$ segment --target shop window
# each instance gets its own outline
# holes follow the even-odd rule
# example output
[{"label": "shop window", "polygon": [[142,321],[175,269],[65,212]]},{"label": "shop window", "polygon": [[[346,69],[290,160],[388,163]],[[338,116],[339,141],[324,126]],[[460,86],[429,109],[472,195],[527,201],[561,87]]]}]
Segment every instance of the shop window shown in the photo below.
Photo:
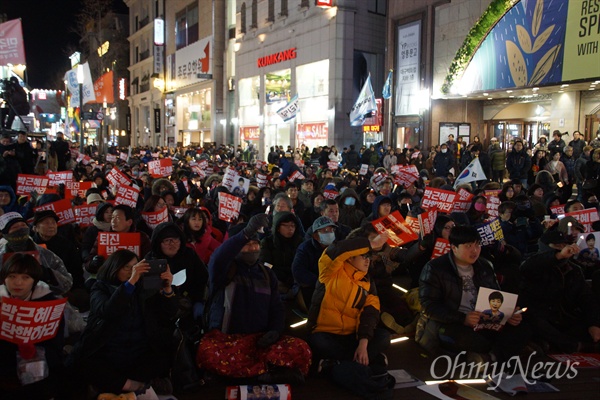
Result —
[{"label": "shop window", "polygon": [[176,46],[177,50],[197,41],[199,38],[198,7],[197,3],[192,3],[177,13],[175,17],[176,23],[175,22],[176,30]]},{"label": "shop window", "polygon": [[240,11],[241,23],[241,28],[240,30],[241,34],[245,34],[247,32],[246,23],[246,3],[242,3]]},{"label": "shop window", "polygon": [[252,12],[251,19],[251,24],[250,28],[252,29],[256,29],[258,27],[257,23],[257,19],[258,9],[257,0],[252,0],[252,5],[251,14]]},{"label": "shop window", "polygon": [[381,15],[386,15],[387,4],[387,0],[368,0],[367,3],[367,8],[369,12]]}]

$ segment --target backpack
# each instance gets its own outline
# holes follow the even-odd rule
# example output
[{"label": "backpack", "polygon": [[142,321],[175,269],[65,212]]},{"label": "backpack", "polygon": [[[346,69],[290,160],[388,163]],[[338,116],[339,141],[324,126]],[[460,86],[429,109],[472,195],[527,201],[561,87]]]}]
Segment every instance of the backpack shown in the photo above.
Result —
[{"label": "backpack", "polygon": [[391,375],[383,368],[374,368],[360,364],[354,361],[344,360],[333,366],[331,370],[331,376],[334,382],[343,387],[368,400],[387,400],[393,398],[393,390],[395,383],[395,378]]}]

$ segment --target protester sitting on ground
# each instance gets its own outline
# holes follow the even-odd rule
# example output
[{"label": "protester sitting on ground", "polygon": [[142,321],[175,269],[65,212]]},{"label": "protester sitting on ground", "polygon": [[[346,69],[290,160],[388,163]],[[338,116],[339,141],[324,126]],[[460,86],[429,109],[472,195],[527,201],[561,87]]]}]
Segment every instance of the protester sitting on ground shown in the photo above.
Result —
[{"label": "protester sitting on ground", "polygon": [[227,240],[214,252],[209,264],[210,291],[207,324],[208,331],[200,341],[197,360],[201,368],[212,373],[233,377],[254,377],[263,382],[285,382],[294,383],[303,382],[309,368],[312,354],[308,345],[300,339],[282,335],[284,328],[284,309],[278,290],[278,281],[274,272],[258,262],[259,250],[258,231],[268,226],[268,217],[264,214],[257,214],[246,224],[240,224],[233,227],[231,237]]},{"label": "protester sitting on ground", "polygon": [[361,209],[360,198],[354,189],[348,188],[339,196],[339,217],[338,222],[347,226],[353,229],[359,228],[362,220],[366,217]]},{"label": "protester sitting on ground", "polygon": [[[335,225],[335,229],[334,229],[336,240],[344,240],[351,230],[349,226],[339,223],[339,208],[338,204],[335,200],[329,199],[324,199],[320,205],[320,215],[327,217],[333,221]],[[312,229],[309,228],[304,236],[305,240],[312,236]]]},{"label": "protester sitting on ground", "polygon": [[35,243],[30,236],[30,230],[22,216],[18,213],[14,212],[10,212],[0,216],[0,230],[4,240],[0,241],[0,266],[3,262],[2,259],[5,254],[30,251],[39,253],[39,261],[43,268],[43,272],[41,280],[47,284],[55,295],[63,295],[71,289],[73,282],[73,278],[66,268],[63,262],[56,254],[42,246]]},{"label": "protester sitting on ground", "polygon": [[310,204],[312,205],[306,207],[304,212],[301,217],[301,221],[305,230],[308,231],[312,224],[320,215],[320,203],[324,200],[323,193],[317,191],[311,194],[310,199]]},{"label": "protester sitting on ground", "polygon": [[222,244],[212,236],[210,227],[208,225],[207,214],[200,209],[196,208],[190,208],[183,214],[181,225],[186,238],[186,245],[194,250],[200,259],[206,264],[208,264],[210,257],[215,250]]},{"label": "protester sitting on ground", "polygon": [[371,213],[362,221],[361,225],[366,222],[370,222],[389,215],[392,209],[392,201],[390,197],[386,196],[377,196],[373,202],[372,207]]},{"label": "protester sitting on ground", "polygon": [[[4,340],[0,340],[0,391],[4,399],[51,399],[58,395],[63,372],[64,319],[61,319],[60,325],[54,338],[39,342],[34,345],[17,345]],[[0,304],[3,298],[10,298],[33,302],[54,300],[58,298],[42,280],[44,273],[43,268],[32,254],[16,253],[4,261],[0,273]],[[48,377],[33,383],[23,384],[18,379],[17,354],[24,358],[28,355],[35,355],[37,346],[45,351],[44,356],[48,370]],[[35,366],[38,362],[29,363],[30,368]]]},{"label": "protester sitting on ground", "polygon": [[[167,205],[166,201],[160,196],[156,195],[152,195],[144,201],[144,205],[141,212],[157,212],[163,210]],[[136,223],[136,231],[143,232],[149,237],[153,236],[152,235],[153,228],[149,226],[144,219],[140,216]],[[168,213],[168,222],[173,220],[172,214]]]},{"label": "protester sitting on ground", "polygon": [[81,255],[82,259],[86,259],[89,255],[98,236],[98,232],[106,232],[110,231],[113,208],[112,203],[104,202],[97,205],[95,215],[92,219],[92,224],[85,229],[83,236],[81,247]]},{"label": "protester sitting on ground", "polygon": [[175,327],[172,319],[177,312],[178,300],[171,285],[174,277],[168,268],[159,275],[163,283],[162,289],[149,289],[144,287],[144,279],[150,271],[150,265],[144,260],[139,260],[135,253],[128,250],[118,250],[107,258],[100,269],[91,293],[91,308],[87,325],[73,352],[74,367],[83,374],[85,382],[91,384],[94,392],[119,394],[133,392],[141,394],[151,387],[158,394],[171,394],[172,388],[167,378],[172,358],[171,340]]},{"label": "protester sitting on ground", "polygon": [[416,341],[429,351],[437,353],[440,347],[456,352],[467,351],[467,360],[480,362],[497,360],[504,363],[513,356],[519,354],[526,344],[530,336],[530,332],[527,326],[521,325],[522,314],[514,314],[510,317],[502,330],[498,331],[486,329],[473,331],[480,319],[482,313],[474,309],[480,287],[500,290],[492,264],[488,261],[480,257],[481,241],[478,231],[473,226],[455,226],[450,233],[449,240],[451,248],[450,252],[427,263],[421,275],[420,281],[419,296],[422,308],[422,312],[417,328]]}]

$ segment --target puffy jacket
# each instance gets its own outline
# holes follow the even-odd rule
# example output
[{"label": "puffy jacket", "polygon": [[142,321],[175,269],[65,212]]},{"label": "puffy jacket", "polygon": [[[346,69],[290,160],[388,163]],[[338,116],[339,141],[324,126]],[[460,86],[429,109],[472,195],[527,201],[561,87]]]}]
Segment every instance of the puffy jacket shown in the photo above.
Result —
[{"label": "puffy jacket", "polygon": [[506,153],[501,148],[497,147],[498,148],[493,148],[490,153],[490,159],[493,172],[494,171],[501,171],[505,169],[506,168],[505,163],[506,165]]},{"label": "puffy jacket", "polygon": [[326,332],[341,335],[357,334],[358,339],[371,338],[379,320],[380,303],[376,293],[376,289],[366,272],[360,271],[346,261],[352,257],[367,253],[371,249],[368,239],[361,237],[337,242],[328,247],[319,261],[319,282],[324,287],[315,290],[324,290],[322,301],[318,304],[313,296],[311,308],[311,323],[315,318],[315,311],[318,306],[318,315],[312,332]]},{"label": "puffy jacket", "polygon": [[511,152],[508,155],[506,161],[506,168],[509,173],[510,179],[526,179],[528,172],[531,167],[531,160],[525,150],[517,151],[513,148]]},{"label": "puffy jacket", "polygon": [[454,165],[454,159],[451,152],[449,151],[445,153],[440,152],[436,155],[433,161],[433,165],[435,172],[435,177],[445,177],[448,175],[449,171]]}]

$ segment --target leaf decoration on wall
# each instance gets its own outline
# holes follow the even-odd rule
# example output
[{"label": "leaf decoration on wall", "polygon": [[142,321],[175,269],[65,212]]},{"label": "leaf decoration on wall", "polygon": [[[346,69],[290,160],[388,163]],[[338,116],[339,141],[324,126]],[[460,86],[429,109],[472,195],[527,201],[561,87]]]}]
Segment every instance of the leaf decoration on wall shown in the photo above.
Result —
[{"label": "leaf decoration on wall", "polygon": [[514,42],[510,41],[506,41],[506,46],[508,62],[512,78],[516,86],[525,86],[527,82],[527,73],[525,61],[522,53],[518,47]]},{"label": "leaf decoration on wall", "polygon": [[520,45],[524,52],[528,54],[532,53],[532,44],[530,36],[526,28],[521,25],[517,25],[516,28],[517,35],[518,41]]},{"label": "leaf decoration on wall", "polygon": [[544,1],[542,0],[538,0],[533,14],[532,27],[532,33],[534,37],[537,37],[540,29],[541,24],[543,17]]},{"label": "leaf decoration on wall", "polygon": [[537,51],[543,46],[550,36],[555,26],[556,25],[552,25],[545,29],[543,33],[538,36],[535,41],[532,51],[533,52],[535,53]]},{"label": "leaf decoration on wall", "polygon": [[529,83],[531,85],[536,85],[540,83],[545,77],[548,73],[552,67],[558,56],[561,47],[560,43],[550,49],[542,58],[538,63],[533,73]]}]

